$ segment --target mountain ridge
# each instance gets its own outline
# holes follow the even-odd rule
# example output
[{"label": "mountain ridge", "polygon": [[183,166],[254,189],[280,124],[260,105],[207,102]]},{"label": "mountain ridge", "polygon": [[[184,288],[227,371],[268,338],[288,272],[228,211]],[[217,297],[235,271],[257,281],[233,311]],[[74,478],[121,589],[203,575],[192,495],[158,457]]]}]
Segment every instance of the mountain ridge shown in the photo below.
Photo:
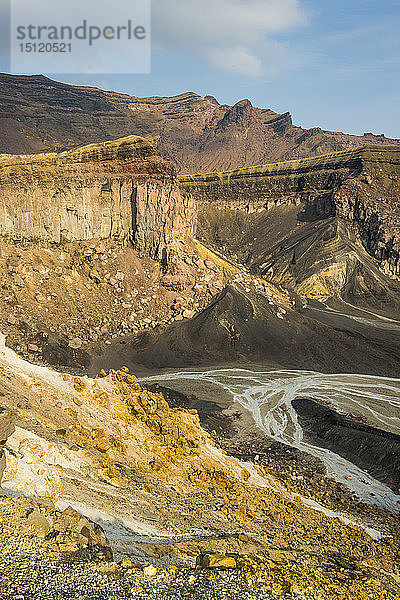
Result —
[{"label": "mountain ridge", "polygon": [[0,74],[0,152],[16,154],[59,150],[134,134],[156,139],[161,153],[174,162],[181,173],[188,173],[231,169],[312,156],[345,150],[371,144],[387,145],[400,144],[400,140],[392,139],[369,133],[359,136],[338,132],[330,132],[317,127],[307,129],[293,125],[292,116],[287,112],[280,114],[268,108],[257,108],[247,99],[241,100],[233,106],[221,104],[212,96],[201,96],[191,91],[169,97],[154,96],[143,98],[97,88],[75,86],[51,80],[43,76],[20,76]]}]

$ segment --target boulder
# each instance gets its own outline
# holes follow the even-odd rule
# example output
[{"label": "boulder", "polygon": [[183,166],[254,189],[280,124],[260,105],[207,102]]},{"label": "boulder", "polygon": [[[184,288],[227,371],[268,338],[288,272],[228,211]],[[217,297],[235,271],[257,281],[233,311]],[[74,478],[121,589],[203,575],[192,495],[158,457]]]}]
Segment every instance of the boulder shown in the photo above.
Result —
[{"label": "boulder", "polygon": [[112,557],[110,546],[103,529],[97,524],[91,521],[70,507],[61,512],[56,515],[53,522],[53,530],[58,533],[57,538],[66,538],[68,542],[81,548],[95,549],[99,550],[101,549],[105,556]]},{"label": "boulder", "polygon": [[173,291],[180,292],[185,289],[186,285],[186,278],[182,275],[165,275],[161,280],[161,285],[168,290]]},{"label": "boulder", "polygon": [[38,353],[40,351],[39,347],[35,344],[28,344],[28,351],[34,353]]},{"label": "boulder", "polygon": [[47,519],[42,515],[40,511],[34,509],[28,516],[27,521],[27,525],[33,532],[37,537],[45,538],[49,533],[51,528],[49,523]]},{"label": "boulder", "polygon": [[211,569],[211,568],[234,569],[238,566],[234,557],[223,554],[214,554],[209,553],[198,556],[197,563],[203,568]]},{"label": "boulder", "polygon": [[21,496],[13,498],[3,498],[0,504],[0,530],[3,536],[15,536],[22,541],[33,539],[36,546],[44,550],[53,556],[66,560],[109,562],[113,560],[113,554],[109,543],[101,527],[71,508],[68,508],[62,512],[56,508],[52,500],[48,498],[35,499]]},{"label": "boulder", "polygon": [[104,574],[116,574],[120,570],[120,566],[116,563],[112,561],[112,562],[105,563],[97,567],[98,571]]},{"label": "boulder", "polygon": [[196,313],[194,310],[187,309],[183,311],[183,317],[187,319],[190,319],[194,317]]},{"label": "boulder", "polygon": [[68,346],[73,349],[78,349],[82,347],[83,343],[81,339],[77,338],[74,338],[70,340]]},{"label": "boulder", "polygon": [[219,269],[218,268],[214,262],[209,259],[206,259],[204,262],[204,264],[207,269],[215,271]]}]

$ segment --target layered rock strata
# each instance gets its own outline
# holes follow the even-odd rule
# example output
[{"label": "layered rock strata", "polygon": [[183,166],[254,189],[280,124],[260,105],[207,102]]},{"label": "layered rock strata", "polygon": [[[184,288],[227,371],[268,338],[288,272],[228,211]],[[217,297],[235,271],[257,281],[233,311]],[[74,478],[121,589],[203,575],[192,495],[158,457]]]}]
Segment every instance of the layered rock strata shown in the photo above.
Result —
[{"label": "layered rock strata", "polygon": [[381,263],[383,270],[393,276],[398,277],[400,273],[399,251],[400,246],[400,151],[397,147],[365,147],[355,150],[330,154],[322,157],[283,162],[224,172],[180,177],[180,182],[183,188],[194,196],[201,207],[211,206],[220,210],[237,210],[249,213],[267,210],[282,204],[299,206],[298,222],[311,221],[336,216],[345,220],[353,227],[368,252]]},{"label": "layered rock strata", "polygon": [[59,153],[19,156],[3,155],[0,159],[0,235],[9,237],[14,240],[36,240],[55,243],[99,239],[131,239],[138,250],[153,258],[161,258],[163,251],[178,239],[183,239],[193,231],[195,220],[195,205],[189,194],[182,192],[177,183],[173,165],[162,157],[148,140],[135,136],[115,140]]}]

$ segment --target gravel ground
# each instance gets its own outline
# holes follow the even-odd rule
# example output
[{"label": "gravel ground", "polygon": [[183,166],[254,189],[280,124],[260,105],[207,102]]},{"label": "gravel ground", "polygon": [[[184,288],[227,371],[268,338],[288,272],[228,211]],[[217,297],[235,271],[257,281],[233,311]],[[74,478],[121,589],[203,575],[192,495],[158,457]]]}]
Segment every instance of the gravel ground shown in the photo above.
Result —
[{"label": "gravel ground", "polygon": [[[244,577],[238,571],[202,571],[194,569],[181,569],[174,573],[164,570],[159,570],[156,575],[150,577],[135,569],[118,578],[98,572],[96,564],[82,562],[64,563],[54,562],[44,555],[35,555],[16,556],[12,552],[1,555],[0,590],[0,600],[169,600],[276,600],[283,599],[288,600],[301,597],[291,595],[273,595],[264,587],[251,588]],[[313,600],[313,596],[301,596],[302,600]]]}]

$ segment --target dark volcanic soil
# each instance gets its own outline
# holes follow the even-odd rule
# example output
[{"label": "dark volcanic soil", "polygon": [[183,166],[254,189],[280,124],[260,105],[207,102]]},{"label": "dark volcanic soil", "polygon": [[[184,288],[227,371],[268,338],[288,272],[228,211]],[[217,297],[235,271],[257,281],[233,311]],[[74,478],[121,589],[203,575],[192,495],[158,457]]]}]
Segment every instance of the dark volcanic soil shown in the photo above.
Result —
[{"label": "dark volcanic soil", "polygon": [[400,376],[398,357],[400,353],[400,339],[389,331],[380,331],[378,337],[371,327],[363,326],[362,331],[358,322],[339,318],[337,323],[323,323],[315,318],[311,318],[299,310],[291,310],[280,316],[263,295],[247,291],[241,287],[228,285],[206,308],[193,318],[176,323],[167,328],[135,338],[131,343],[110,350],[102,357],[95,359],[96,368],[109,368],[111,352],[118,363],[134,367],[136,363],[152,369],[233,364],[244,365],[252,363],[273,364],[278,368],[303,369],[329,373],[360,373],[392,377]]},{"label": "dark volcanic soil", "polygon": [[338,454],[369,473],[376,479],[384,483],[396,491],[400,488],[400,436],[393,433],[378,429],[339,414],[327,407],[308,399],[300,398],[294,400],[292,404],[298,415],[306,440],[317,446],[328,449]]}]

